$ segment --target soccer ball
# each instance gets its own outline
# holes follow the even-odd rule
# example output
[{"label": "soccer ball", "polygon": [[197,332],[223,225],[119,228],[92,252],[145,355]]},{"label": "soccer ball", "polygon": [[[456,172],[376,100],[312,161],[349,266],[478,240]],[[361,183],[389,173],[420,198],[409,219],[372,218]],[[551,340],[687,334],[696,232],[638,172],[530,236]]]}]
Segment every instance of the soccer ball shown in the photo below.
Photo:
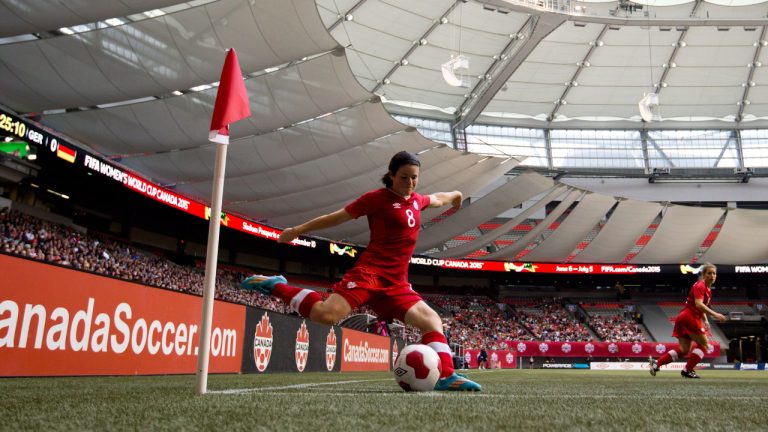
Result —
[{"label": "soccer ball", "polygon": [[399,354],[394,364],[394,373],[396,382],[406,391],[433,391],[441,373],[441,363],[438,355],[433,349],[426,345],[420,344],[414,344],[405,347]]}]

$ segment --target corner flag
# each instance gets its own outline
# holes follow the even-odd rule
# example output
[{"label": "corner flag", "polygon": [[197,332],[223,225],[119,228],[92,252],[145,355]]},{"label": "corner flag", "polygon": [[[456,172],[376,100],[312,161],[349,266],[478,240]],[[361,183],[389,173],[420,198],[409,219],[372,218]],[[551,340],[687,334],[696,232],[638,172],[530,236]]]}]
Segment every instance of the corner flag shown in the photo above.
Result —
[{"label": "corner flag", "polygon": [[226,57],[221,76],[212,117],[209,135],[209,141],[225,144],[229,144],[229,125],[251,115],[248,97],[235,50],[231,48]]},{"label": "corner flag", "polygon": [[221,76],[211,122],[209,140],[217,143],[210,211],[209,229],[204,280],[202,317],[200,326],[197,377],[197,391],[200,395],[207,393],[207,383],[213,312],[220,226],[227,151],[229,142],[229,124],[251,115],[246,89],[234,48],[230,49],[225,60]]}]

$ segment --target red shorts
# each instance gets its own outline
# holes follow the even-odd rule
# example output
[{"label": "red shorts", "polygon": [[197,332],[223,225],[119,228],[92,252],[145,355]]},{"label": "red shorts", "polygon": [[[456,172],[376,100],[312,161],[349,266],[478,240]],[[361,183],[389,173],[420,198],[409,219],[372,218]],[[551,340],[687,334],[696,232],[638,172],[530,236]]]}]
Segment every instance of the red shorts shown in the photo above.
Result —
[{"label": "red shorts", "polygon": [[685,309],[676,317],[672,337],[689,337],[689,335],[705,335],[707,331],[701,319]]},{"label": "red shorts", "polygon": [[370,306],[380,319],[389,320],[394,318],[403,321],[405,314],[413,305],[422,300],[421,296],[413,290],[409,283],[394,284],[368,268],[362,267],[354,267],[346,273],[342,280],[334,285],[334,292],[340,295],[348,302],[352,309],[365,305]]}]

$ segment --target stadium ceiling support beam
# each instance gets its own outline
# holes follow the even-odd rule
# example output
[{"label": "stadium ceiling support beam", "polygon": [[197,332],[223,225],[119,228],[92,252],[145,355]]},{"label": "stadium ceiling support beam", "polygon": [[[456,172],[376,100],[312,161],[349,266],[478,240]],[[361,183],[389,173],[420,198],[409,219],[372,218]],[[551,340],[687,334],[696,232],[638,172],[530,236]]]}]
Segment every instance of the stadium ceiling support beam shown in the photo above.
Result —
[{"label": "stadium ceiling support beam", "polygon": [[502,52],[488,74],[491,78],[483,80],[475,89],[475,97],[471,97],[460,107],[454,128],[464,129],[473,123],[508,80],[545,37],[567,20],[565,16],[535,11],[524,25],[516,40],[507,45],[508,52]]},{"label": "stadium ceiling support beam", "polygon": [[448,23],[448,17],[453,11],[462,2],[461,0],[457,0],[448,7],[439,18],[435,20],[431,26],[424,32],[420,38],[413,42],[412,46],[409,49],[393,67],[392,67],[370,92],[377,93],[382,87],[388,83],[392,75],[396,72],[399,67],[407,65],[407,62],[405,62],[414,51],[421,46],[421,41],[426,40],[428,36],[442,24]]},{"label": "stadium ceiling support beam", "polygon": [[553,170],[554,168],[554,164],[552,156],[551,133],[552,132],[548,129],[544,129],[545,147],[546,156],[547,160],[547,165],[548,169]]},{"label": "stadium ceiling support beam", "polygon": [[[578,63],[579,66],[567,84],[559,99],[555,101],[555,106],[548,116],[547,121],[548,123],[553,121],[557,112],[564,103],[566,97],[572,87],[574,82],[578,82],[578,77],[584,68],[593,52],[598,47],[595,42],[590,48],[580,63]],[[602,40],[608,28],[605,24],[596,39],[598,41]]]},{"label": "stadium ceiling support beam", "polygon": [[748,98],[751,87],[755,85],[753,79],[757,68],[755,66],[759,59],[766,36],[766,26],[763,26],[760,37],[756,43],[755,51],[746,82],[742,84],[744,88],[743,94],[741,99],[738,103],[738,112],[735,118],[738,129],[743,118],[743,114],[746,106],[750,103]]},{"label": "stadium ceiling support beam", "polygon": [[[670,167],[675,167],[675,165],[670,159],[663,150],[655,141],[652,137],[648,136],[647,137],[647,142],[649,142],[661,155],[667,163],[669,163]],[[650,167],[650,162],[648,159],[648,164]]]},{"label": "stadium ceiling support beam", "polygon": [[744,160],[742,138],[740,129],[735,129],[733,132],[736,142],[736,148],[738,160],[738,168],[746,168]]},{"label": "stadium ceiling support beam", "polygon": [[[532,16],[514,33],[510,34],[510,41],[497,55],[493,56],[494,60],[488,68],[483,76],[469,93],[469,97],[462,104],[457,111],[459,118],[457,125],[465,115],[464,112],[469,112],[470,108],[477,104],[473,100],[486,94],[494,81],[498,80],[498,75],[515,56],[515,48],[523,44],[519,42],[531,33],[530,29],[534,26],[537,18]],[[506,79],[504,79],[500,89],[506,84]],[[459,129],[464,129],[470,125],[468,123]],[[488,106],[486,102],[482,109]],[[494,96],[498,90],[491,95]]]},{"label": "stadium ceiling support beam", "polygon": [[[736,145],[736,130],[731,130],[730,135],[722,147],[720,152],[713,165],[713,168],[716,168],[719,163],[722,159],[726,151],[732,142]],[[743,164],[739,164],[739,168],[743,166]]]},{"label": "stadium ceiling support beam", "polygon": [[642,148],[644,171],[647,173],[651,173],[650,162],[649,164],[648,146],[648,142],[649,138],[647,130],[642,129],[641,131],[640,129]]},{"label": "stadium ceiling support beam", "polygon": [[347,20],[346,17],[352,14],[368,0],[360,0],[343,14],[339,14],[337,20],[327,28],[329,33],[342,23]]}]

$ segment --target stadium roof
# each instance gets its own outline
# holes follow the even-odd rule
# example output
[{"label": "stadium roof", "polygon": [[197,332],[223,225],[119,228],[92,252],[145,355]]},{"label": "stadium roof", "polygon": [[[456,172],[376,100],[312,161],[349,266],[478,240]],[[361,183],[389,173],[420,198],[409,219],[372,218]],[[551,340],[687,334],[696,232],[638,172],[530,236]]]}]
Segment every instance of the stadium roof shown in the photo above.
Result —
[{"label": "stadium roof", "polygon": [[[768,261],[768,246],[743,244],[766,233],[764,212],[739,209],[687,209],[660,203],[643,218],[619,209],[646,204],[594,193],[532,173],[499,183],[498,179],[520,162],[514,157],[498,158],[460,152],[428,139],[392,118],[390,112],[449,119],[459,127],[478,122],[555,127],[603,126],[641,128],[636,105],[645,92],[657,91],[661,99],[662,127],[759,127],[768,117],[768,94],[763,87],[767,19],[765,3],[736,7],[703,2],[636,8],[623,3],[584,3],[427,0],[416,2],[401,0],[245,0],[74,2],[63,0],[45,3],[0,2],[0,104],[13,111],[30,116],[95,152],[162,185],[203,202],[209,201],[215,148],[206,137],[225,49],[237,49],[254,116],[233,126],[223,208],[283,228],[342,207],[363,192],[377,187],[387,159],[402,148],[419,154],[423,162],[421,192],[460,189],[468,196],[491,187],[491,191],[454,215],[427,222],[418,247],[438,256],[452,254],[445,241],[536,196],[560,203],[544,221],[561,226],[548,236],[534,230],[514,244],[494,251],[490,256],[511,260],[524,251],[542,261],[570,260],[577,249],[606,262],[687,262],[704,257],[724,264]],[[629,226],[635,233],[659,220],[656,238],[631,258],[632,239],[604,250],[578,249],[588,234],[618,232]],[[451,87],[443,80],[441,65],[458,54],[470,57],[468,71],[456,70],[470,87]],[[364,220],[320,232],[326,237],[367,242]],[[489,234],[464,242],[462,251],[486,249],[507,232]],[[700,248],[716,226],[721,231],[710,247]],[[421,216],[425,222],[442,215],[432,209]]]}]

